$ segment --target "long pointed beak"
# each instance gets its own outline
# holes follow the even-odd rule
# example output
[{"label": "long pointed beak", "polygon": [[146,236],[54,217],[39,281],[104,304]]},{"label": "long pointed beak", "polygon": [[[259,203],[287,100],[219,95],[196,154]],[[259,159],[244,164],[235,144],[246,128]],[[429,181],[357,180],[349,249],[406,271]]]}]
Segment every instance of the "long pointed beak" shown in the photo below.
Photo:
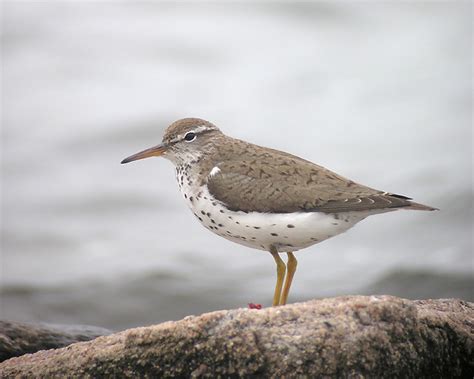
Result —
[{"label": "long pointed beak", "polygon": [[154,156],[159,156],[163,155],[166,151],[167,150],[167,146],[163,144],[161,144],[142,151],[132,155],[128,157],[121,161],[121,164],[129,163],[129,162],[137,160],[143,159]]}]

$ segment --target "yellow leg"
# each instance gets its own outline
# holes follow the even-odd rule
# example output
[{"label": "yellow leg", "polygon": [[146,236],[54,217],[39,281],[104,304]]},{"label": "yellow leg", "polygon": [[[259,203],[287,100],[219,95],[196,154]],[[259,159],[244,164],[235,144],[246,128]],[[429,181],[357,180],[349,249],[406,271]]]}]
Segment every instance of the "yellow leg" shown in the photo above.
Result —
[{"label": "yellow leg", "polygon": [[295,257],[292,252],[288,252],[287,272],[282,294],[279,305],[285,305],[287,301],[290,289],[292,282],[297,266],[297,261]]},{"label": "yellow leg", "polygon": [[270,251],[276,263],[277,267],[277,278],[272,305],[275,306],[279,305],[285,272],[285,263],[280,257],[277,250],[276,249],[272,247]]}]

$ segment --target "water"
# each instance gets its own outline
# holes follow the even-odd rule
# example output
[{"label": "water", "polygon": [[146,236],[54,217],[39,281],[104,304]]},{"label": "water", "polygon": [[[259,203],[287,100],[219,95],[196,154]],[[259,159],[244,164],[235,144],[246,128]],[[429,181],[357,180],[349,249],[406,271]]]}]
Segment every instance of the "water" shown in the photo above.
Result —
[{"label": "water", "polygon": [[176,119],[193,115],[211,120],[229,135],[296,154],[369,186],[414,197],[417,201],[441,208],[438,213],[400,212],[368,218],[347,233],[298,253],[299,265],[290,301],[343,294],[386,293],[412,298],[459,297],[473,301],[471,73],[472,19],[469,3],[300,3],[224,4],[213,3],[22,3],[4,2],[3,7],[2,40],[2,272],[2,319],[97,325],[117,329],[159,322],[217,309],[245,306],[249,302],[270,304],[276,271],[271,255],[234,244],[209,233],[197,223],[181,199],[169,161],[152,159],[121,167],[120,159],[159,142],[165,127]]}]

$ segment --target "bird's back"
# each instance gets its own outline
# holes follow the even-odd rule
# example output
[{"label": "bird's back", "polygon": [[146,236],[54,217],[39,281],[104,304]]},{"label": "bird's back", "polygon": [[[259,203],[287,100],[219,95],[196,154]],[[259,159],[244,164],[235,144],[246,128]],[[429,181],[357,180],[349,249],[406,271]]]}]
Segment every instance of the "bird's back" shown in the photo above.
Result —
[{"label": "bird's back", "polygon": [[229,141],[226,141],[226,149],[221,150],[217,148],[209,165],[214,174],[207,177],[207,185],[211,194],[230,209],[271,213],[312,212],[336,213],[351,211],[384,210],[391,208],[405,208],[428,210],[435,209],[411,202],[410,198],[373,189],[345,178],[323,167],[293,155],[281,151],[247,143],[236,139],[231,140],[232,147],[229,151]]}]

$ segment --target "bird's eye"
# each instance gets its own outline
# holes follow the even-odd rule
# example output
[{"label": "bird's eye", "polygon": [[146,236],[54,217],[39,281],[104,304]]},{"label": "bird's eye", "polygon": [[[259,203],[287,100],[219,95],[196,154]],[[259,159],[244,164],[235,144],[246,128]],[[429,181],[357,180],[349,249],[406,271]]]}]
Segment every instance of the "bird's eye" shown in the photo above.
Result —
[{"label": "bird's eye", "polygon": [[193,132],[188,132],[184,137],[185,141],[189,142],[193,141],[196,137],[196,134]]}]

